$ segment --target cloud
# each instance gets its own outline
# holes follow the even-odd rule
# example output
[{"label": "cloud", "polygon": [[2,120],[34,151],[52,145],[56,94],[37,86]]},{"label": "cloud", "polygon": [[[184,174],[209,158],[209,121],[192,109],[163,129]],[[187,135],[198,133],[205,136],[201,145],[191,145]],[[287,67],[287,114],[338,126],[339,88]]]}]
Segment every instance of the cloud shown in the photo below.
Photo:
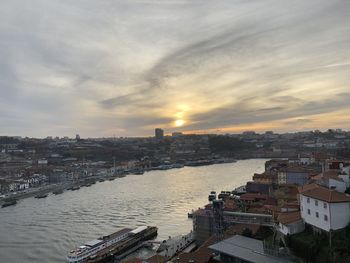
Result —
[{"label": "cloud", "polygon": [[[18,0],[4,0],[0,12],[0,120],[5,134],[12,133],[37,136],[74,134],[78,132],[83,136],[138,135],[152,135],[154,126],[160,126],[170,131],[174,120],[181,118],[186,121],[185,130],[225,130],[238,125],[246,127],[271,127],[272,123],[283,123],[280,130],[295,130],[295,120],[311,119],[318,125],[322,116],[348,109],[350,77],[348,71],[350,56],[348,51],[350,22],[347,12],[350,4],[345,0],[321,0],[282,2],[278,0],[254,1],[126,1],[122,2],[85,0],[67,1],[54,1],[34,0],[28,3]],[[339,116],[339,125],[349,128],[342,120]]]}]

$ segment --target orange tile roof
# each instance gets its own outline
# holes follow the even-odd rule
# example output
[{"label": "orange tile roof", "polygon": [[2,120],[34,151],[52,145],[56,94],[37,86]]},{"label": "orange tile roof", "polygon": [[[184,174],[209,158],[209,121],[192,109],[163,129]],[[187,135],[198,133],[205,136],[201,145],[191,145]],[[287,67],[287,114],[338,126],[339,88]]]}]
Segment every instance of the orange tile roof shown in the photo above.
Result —
[{"label": "orange tile roof", "polygon": [[317,186],[317,187],[302,191],[301,194],[305,196],[324,201],[330,203],[346,202],[350,202],[350,196],[347,195],[343,193],[338,192],[338,191],[326,188],[321,186]]},{"label": "orange tile roof", "polygon": [[281,223],[285,225],[293,223],[301,220],[301,216],[299,211],[295,212],[292,212],[280,213],[277,218],[277,220]]},{"label": "orange tile roof", "polygon": [[326,171],[318,175],[313,177],[313,179],[314,179],[318,180],[323,178],[327,179],[331,179],[339,181],[343,181],[344,180],[337,175],[339,175],[339,171],[337,170],[329,170],[327,171]]},{"label": "orange tile roof", "polygon": [[298,192],[301,193],[304,191],[305,191],[319,187],[320,186],[315,183],[310,183],[312,184],[308,184],[298,187]]}]

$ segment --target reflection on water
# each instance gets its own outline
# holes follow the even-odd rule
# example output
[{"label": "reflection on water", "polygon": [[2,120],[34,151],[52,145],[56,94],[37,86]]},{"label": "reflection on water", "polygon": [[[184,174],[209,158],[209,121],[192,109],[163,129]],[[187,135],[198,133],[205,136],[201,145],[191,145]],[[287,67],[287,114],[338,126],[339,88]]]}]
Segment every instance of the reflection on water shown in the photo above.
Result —
[{"label": "reflection on water", "polygon": [[37,199],[31,198],[20,201],[16,206],[0,209],[0,262],[64,262],[66,253],[73,248],[88,240],[113,232],[125,227],[135,227],[141,225],[156,225],[159,229],[158,238],[163,240],[167,237],[185,233],[192,229],[192,221],[187,218],[187,211],[204,205],[207,201],[207,196],[210,191],[232,190],[236,187],[241,185],[252,178],[253,173],[263,171],[265,159],[239,161],[231,164],[225,164],[197,167],[188,167],[164,171],[153,171],[140,175],[132,175],[112,181],[107,181],[83,188],[78,191],[67,191],[60,195],[50,195],[44,199]]}]

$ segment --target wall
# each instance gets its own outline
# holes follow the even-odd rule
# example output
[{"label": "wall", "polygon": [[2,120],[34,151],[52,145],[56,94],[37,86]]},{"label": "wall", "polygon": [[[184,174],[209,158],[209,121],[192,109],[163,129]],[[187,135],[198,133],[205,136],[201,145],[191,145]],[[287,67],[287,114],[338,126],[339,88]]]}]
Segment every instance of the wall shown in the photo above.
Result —
[{"label": "wall", "polygon": [[303,185],[307,183],[309,178],[309,176],[307,172],[292,172],[288,171],[287,174],[287,184],[292,184]]},{"label": "wall", "polygon": [[[329,205],[330,204],[326,203],[327,205],[325,209],[324,207],[324,202],[319,200],[316,201],[318,201],[318,205],[316,207],[315,202],[316,199],[310,198],[310,203],[307,203],[307,199],[308,197],[301,195],[300,196],[301,212],[301,216],[304,220],[307,223],[315,226],[324,230],[329,231],[330,229],[330,215],[329,217],[330,211]],[[328,221],[324,221],[324,215],[328,216]],[[316,217],[316,212],[320,213],[319,214],[319,218]],[[308,213],[308,209],[310,209],[310,216]]]},{"label": "wall", "polygon": [[347,226],[350,222],[350,203],[333,203],[335,204],[331,204],[330,216],[331,218],[331,229],[334,230],[341,229]]},{"label": "wall", "polygon": [[[330,229],[335,230],[344,228],[350,221],[350,202],[344,203],[326,203],[328,207],[324,208],[324,204],[325,202],[318,200],[318,206],[315,205],[315,200],[317,199],[310,198],[310,203],[307,203],[307,196],[300,195],[301,201],[300,199],[301,207],[301,215],[305,222],[312,225],[329,232]],[[324,215],[328,216],[328,221],[324,221]],[[320,213],[319,214],[319,218],[316,217],[316,212]],[[310,216],[308,213],[307,209],[310,209]]]}]

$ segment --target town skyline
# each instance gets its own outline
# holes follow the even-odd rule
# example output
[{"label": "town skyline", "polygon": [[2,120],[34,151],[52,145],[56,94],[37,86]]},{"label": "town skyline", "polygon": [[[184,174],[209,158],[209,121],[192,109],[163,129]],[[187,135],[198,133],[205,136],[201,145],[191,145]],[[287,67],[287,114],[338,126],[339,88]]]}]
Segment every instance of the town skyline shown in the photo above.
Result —
[{"label": "town skyline", "polygon": [[1,134],[41,137],[51,134],[63,135],[81,133],[83,137],[142,136],[152,135],[155,126],[165,130],[199,133],[234,133],[246,130],[286,132],[320,129],[324,130],[330,127],[350,129],[349,82],[350,54],[348,50],[350,43],[349,3],[345,1],[303,1],[283,2],[274,0],[260,1],[224,1],[219,3],[210,1],[139,1],[104,3],[89,0],[70,2],[54,0],[49,2],[37,0],[29,2],[4,0],[0,13],[0,54],[2,58],[0,65],[0,122],[2,126]]}]

